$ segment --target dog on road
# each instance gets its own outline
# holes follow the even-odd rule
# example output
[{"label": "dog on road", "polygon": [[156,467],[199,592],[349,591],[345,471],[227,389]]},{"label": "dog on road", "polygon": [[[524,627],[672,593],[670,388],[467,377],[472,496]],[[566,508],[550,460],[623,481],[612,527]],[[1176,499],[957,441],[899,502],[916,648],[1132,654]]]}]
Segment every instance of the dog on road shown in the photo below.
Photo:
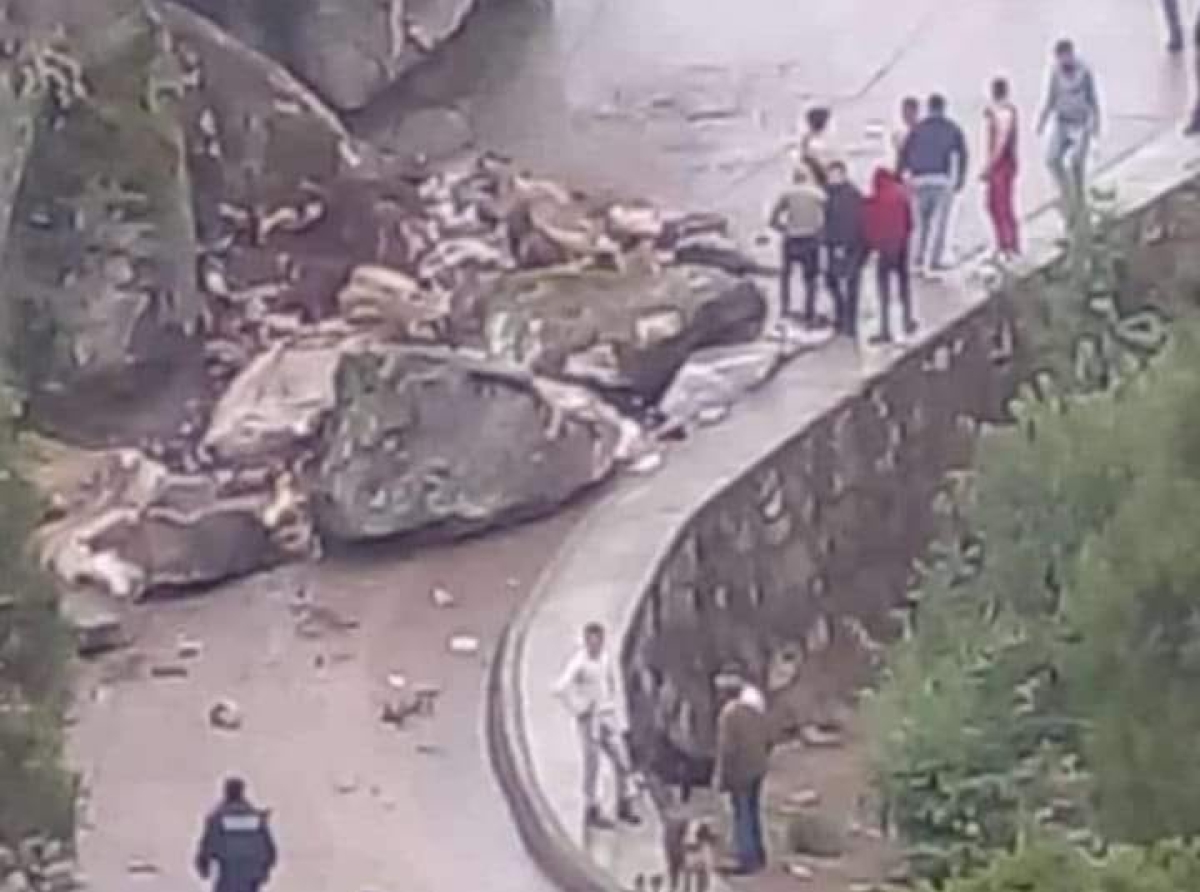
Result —
[{"label": "dog on road", "polygon": [[712,823],[706,818],[699,817],[685,818],[668,818],[664,822],[664,852],[666,857],[670,892],[709,892],[715,873],[715,850],[717,839]]}]

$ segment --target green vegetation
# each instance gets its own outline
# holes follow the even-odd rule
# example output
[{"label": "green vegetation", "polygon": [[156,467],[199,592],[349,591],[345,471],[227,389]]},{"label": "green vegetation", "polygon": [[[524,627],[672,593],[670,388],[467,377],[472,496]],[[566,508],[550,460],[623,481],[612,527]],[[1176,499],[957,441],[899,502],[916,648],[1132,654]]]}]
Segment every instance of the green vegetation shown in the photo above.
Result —
[{"label": "green vegetation", "polygon": [[[973,470],[948,480],[940,505],[947,532],[920,571],[913,629],[894,649],[879,693],[873,702],[876,781],[920,875],[940,883],[957,876],[954,892],[1017,890],[1144,890],[1197,888],[1197,853],[1169,847],[1131,850],[1097,862],[1088,859],[1118,845],[1148,846],[1200,834],[1200,697],[1200,412],[1200,327],[1179,321],[1167,346],[1160,317],[1144,308],[1124,310],[1103,277],[1112,271],[1111,245],[1098,244],[1095,256],[1074,262],[1090,276],[1050,285],[1042,299],[1039,375],[1013,401],[1013,423],[984,432]],[[1170,884],[1170,871],[1137,870],[1166,851],[1188,863],[1192,882]]]},{"label": "green vegetation", "polygon": [[1200,849],[1193,845],[1166,844],[1145,849],[1121,848],[1102,859],[1089,858],[1069,846],[1047,843],[1028,848],[1014,854],[1001,856],[979,875],[951,883],[946,892],[1087,892],[1177,892],[1200,889]]},{"label": "green vegetation", "polygon": [[62,768],[62,718],[67,696],[66,671],[70,655],[70,639],[58,613],[55,590],[29,557],[28,541],[38,510],[36,494],[17,471],[18,447],[7,419],[0,426],[0,658],[0,842],[14,842],[33,832],[64,840],[72,838],[75,794],[75,780]]}]

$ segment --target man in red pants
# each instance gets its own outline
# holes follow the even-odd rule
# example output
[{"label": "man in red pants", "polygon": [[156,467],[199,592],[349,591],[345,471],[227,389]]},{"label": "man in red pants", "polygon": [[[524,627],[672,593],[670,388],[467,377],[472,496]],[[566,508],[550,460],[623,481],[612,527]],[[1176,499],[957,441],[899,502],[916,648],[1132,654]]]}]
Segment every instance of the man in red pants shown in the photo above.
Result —
[{"label": "man in red pants", "polygon": [[994,230],[997,255],[1005,261],[1019,255],[1019,234],[1015,206],[1015,185],[1018,166],[1018,141],[1019,123],[1017,109],[1010,97],[1010,87],[1006,78],[995,78],[990,87],[991,101],[985,112],[988,155],[983,177],[987,192],[987,208]]}]

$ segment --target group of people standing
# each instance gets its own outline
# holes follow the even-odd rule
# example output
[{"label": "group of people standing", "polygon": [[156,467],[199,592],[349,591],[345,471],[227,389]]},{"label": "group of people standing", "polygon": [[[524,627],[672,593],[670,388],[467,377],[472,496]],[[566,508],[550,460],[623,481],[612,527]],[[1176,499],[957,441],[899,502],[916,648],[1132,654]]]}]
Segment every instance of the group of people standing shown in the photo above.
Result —
[{"label": "group of people standing", "polygon": [[[832,322],[837,333],[856,338],[862,273],[873,255],[879,299],[880,330],[870,339],[876,344],[892,341],[892,295],[899,296],[902,329],[909,335],[918,328],[912,300],[912,277],[938,276],[948,270],[948,233],[954,202],[966,185],[970,155],[964,130],[949,116],[946,98],[937,92],[923,102],[911,96],[901,101],[900,124],[890,139],[894,157],[874,170],[869,193],[864,195],[850,179],[847,164],[832,147],[829,135],[832,112],[821,106],[806,114],[806,131],[793,157],[793,182],[772,207],[769,224],[782,236],[781,306],[784,316],[793,316],[792,281],[797,268],[803,277],[804,303],[800,317],[807,327],[822,323],[816,306],[822,281],[832,301]],[[1039,135],[1049,129],[1047,162],[1059,188],[1068,220],[1075,220],[1085,207],[1086,163],[1100,123],[1100,103],[1094,75],[1068,39],[1056,43],[1054,65],[1037,125]],[[1021,252],[1015,194],[1019,164],[1020,119],[1007,79],[999,77],[992,81],[984,117],[985,157],[982,174],[998,260],[1010,260]]]}]

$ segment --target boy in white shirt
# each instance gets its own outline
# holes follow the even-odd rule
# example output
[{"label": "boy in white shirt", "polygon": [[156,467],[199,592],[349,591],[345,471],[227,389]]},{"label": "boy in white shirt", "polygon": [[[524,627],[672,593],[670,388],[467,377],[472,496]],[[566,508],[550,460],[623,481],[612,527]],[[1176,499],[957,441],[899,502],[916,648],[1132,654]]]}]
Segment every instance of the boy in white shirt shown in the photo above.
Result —
[{"label": "boy in white shirt", "polygon": [[578,727],[584,762],[583,780],[586,825],[595,829],[614,829],[614,822],[603,814],[599,800],[599,758],[602,753],[610,762],[616,775],[618,797],[617,818],[623,822],[634,825],[641,823],[633,808],[632,767],[623,743],[618,713],[616,680],[613,666],[605,647],[605,628],[597,623],[590,623],[584,629],[582,646],[568,662],[554,688],[555,693],[574,717]]}]

